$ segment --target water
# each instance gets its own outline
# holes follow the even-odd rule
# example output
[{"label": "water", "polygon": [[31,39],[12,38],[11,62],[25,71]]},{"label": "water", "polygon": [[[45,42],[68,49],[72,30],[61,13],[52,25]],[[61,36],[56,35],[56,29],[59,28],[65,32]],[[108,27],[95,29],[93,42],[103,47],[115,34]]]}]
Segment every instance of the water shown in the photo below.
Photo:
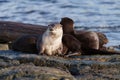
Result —
[{"label": "water", "polygon": [[120,32],[120,0],[0,0],[0,20],[9,21],[13,21],[27,23],[36,24],[47,25],[51,22],[59,22],[62,17],[68,17],[72,18],[75,22],[75,26],[79,27],[79,29],[81,29],[80,26],[85,26],[84,29],[86,29],[86,28],[90,30],[98,31],[102,32],[106,34],[109,40],[109,43],[106,45],[120,45],[120,36],[119,38]]}]

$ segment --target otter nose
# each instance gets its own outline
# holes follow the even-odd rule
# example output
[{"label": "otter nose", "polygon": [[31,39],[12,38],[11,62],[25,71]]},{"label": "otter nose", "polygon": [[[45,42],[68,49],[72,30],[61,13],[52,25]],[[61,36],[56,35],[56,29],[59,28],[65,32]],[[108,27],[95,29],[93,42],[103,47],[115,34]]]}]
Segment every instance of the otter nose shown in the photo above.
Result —
[{"label": "otter nose", "polygon": [[50,31],[53,31],[53,28],[50,28]]}]

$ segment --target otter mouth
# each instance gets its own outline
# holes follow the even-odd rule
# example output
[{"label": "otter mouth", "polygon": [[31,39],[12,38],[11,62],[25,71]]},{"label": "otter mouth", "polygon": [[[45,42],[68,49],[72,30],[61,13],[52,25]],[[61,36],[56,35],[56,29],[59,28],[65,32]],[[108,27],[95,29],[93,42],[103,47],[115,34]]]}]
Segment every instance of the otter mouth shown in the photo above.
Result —
[{"label": "otter mouth", "polygon": [[49,29],[51,32],[55,30],[52,28]]}]

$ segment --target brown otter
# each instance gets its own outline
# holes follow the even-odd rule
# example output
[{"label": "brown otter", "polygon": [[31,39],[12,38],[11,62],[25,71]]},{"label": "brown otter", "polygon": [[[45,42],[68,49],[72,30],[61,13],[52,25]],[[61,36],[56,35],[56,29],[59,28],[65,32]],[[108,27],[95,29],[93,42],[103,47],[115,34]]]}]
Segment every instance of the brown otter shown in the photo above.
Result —
[{"label": "brown otter", "polygon": [[[40,35],[25,35],[20,37],[21,37],[14,41],[12,44],[11,48],[12,48],[12,50],[15,50],[15,51],[28,52],[28,53],[38,53],[37,48],[36,48],[36,43],[38,38],[38,36],[40,36]],[[42,35],[41,36],[42,36]]]},{"label": "brown otter", "polygon": [[[64,34],[68,34],[72,35],[81,42],[81,49],[83,53],[81,54],[120,54],[120,53],[114,52],[112,52],[97,50],[103,47],[103,45],[107,43],[108,41],[108,40],[105,35],[99,32],[87,31],[75,31],[73,25],[74,25],[74,21],[71,19],[67,17],[64,18],[63,17],[60,23],[60,24],[64,25],[62,26],[63,28],[63,32]],[[71,43],[70,42],[69,46],[74,46],[72,45],[71,44]],[[76,42],[77,43],[75,40],[74,44]]]},{"label": "brown otter", "polygon": [[[63,49],[67,50],[65,51],[63,51],[64,56],[72,56],[72,54],[74,55],[81,55],[81,51],[82,53],[81,48],[81,44],[79,40],[78,40],[73,36],[68,34],[64,34],[62,38],[63,45]],[[72,46],[71,47],[71,45],[72,45]],[[71,52],[72,52],[73,53],[71,53]],[[75,54],[75,53],[76,53],[77,54]]]},{"label": "brown otter", "polygon": [[[104,45],[108,43],[108,39],[107,39],[106,35],[100,32],[94,32],[98,34],[97,35],[99,39],[99,49],[102,50],[106,50],[106,47]],[[75,30],[77,31],[75,32],[80,34],[88,32],[89,31],[81,30]]]},{"label": "brown otter", "polygon": [[41,38],[40,36],[37,42],[37,48],[39,52],[39,54],[43,54],[52,55],[62,54],[62,47],[63,49],[62,42],[62,38],[63,34],[62,25],[59,23],[55,23],[48,25],[48,28],[43,34]]},{"label": "brown otter", "polygon": [[[81,32],[81,34],[79,31],[79,33],[75,31],[73,27],[74,23],[75,22],[71,19],[66,17],[64,19],[63,17],[60,23],[63,25],[63,33],[66,34],[70,34],[77,38],[82,44],[82,46],[94,48],[92,49],[99,49],[99,39],[96,33],[92,31]],[[68,27],[69,27],[69,28],[68,29]]]},{"label": "brown otter", "polygon": [[[80,40],[78,40],[73,36],[68,34],[64,34],[62,38],[62,41],[65,46],[68,47],[68,50],[74,52],[79,52],[81,48],[81,43],[78,41]],[[69,46],[69,44],[73,45],[74,46]],[[78,44],[79,44],[79,45],[78,46]]]}]

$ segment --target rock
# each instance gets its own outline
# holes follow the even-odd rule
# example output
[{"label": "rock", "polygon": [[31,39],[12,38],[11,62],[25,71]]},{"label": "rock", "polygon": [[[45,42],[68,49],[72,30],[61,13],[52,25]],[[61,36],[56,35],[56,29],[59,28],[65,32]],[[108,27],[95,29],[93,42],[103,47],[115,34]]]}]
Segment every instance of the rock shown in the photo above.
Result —
[{"label": "rock", "polygon": [[[77,80],[88,80],[101,79],[105,80],[104,79],[108,80],[113,79],[119,80],[120,78],[120,55],[97,55],[91,56],[87,55],[83,56],[77,56],[73,58],[66,58],[55,56],[44,56],[40,55],[32,54],[17,52],[9,50],[7,51],[0,51],[0,56],[2,57],[6,57],[11,60],[19,61],[20,64],[26,64],[31,63],[35,65],[36,67],[40,66],[38,67],[49,67],[56,68],[69,73],[69,72],[77,78]],[[15,63],[13,66],[16,65]]]},{"label": "rock", "polygon": [[5,68],[12,66],[16,66],[21,64],[20,63],[18,60],[9,59],[8,57],[0,56],[0,69]]},{"label": "rock", "polygon": [[10,67],[0,70],[0,79],[5,80],[60,80],[64,78],[64,80],[75,80],[75,79],[71,74],[66,72],[59,69],[47,67],[43,67],[35,66],[32,64],[22,64],[18,66],[14,66]]}]

